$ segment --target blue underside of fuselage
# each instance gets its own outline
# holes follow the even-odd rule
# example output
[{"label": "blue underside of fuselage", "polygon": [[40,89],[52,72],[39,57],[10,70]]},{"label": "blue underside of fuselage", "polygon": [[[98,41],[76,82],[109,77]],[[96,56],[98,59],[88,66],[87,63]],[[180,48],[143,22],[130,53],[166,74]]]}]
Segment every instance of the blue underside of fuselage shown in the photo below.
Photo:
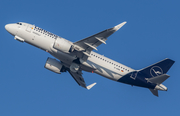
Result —
[{"label": "blue underside of fuselage", "polygon": [[148,82],[142,74],[138,73],[137,72],[137,76],[134,78],[130,77],[132,76],[132,72],[130,73],[129,73],[124,76],[117,81],[119,82],[131,85],[136,86],[148,88],[153,89],[155,88],[156,84]]}]

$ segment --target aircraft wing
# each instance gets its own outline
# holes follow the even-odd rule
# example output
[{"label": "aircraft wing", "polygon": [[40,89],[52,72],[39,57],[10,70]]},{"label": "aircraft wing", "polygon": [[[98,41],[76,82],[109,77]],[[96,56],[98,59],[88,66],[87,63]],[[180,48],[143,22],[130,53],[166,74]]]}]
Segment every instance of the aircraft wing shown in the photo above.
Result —
[{"label": "aircraft wing", "polygon": [[76,82],[81,86],[89,90],[90,89],[95,85],[97,84],[95,83],[94,83],[88,86],[87,87],[83,77],[82,76],[82,72],[81,71],[75,72],[73,72],[69,70],[69,72]]},{"label": "aircraft wing", "polygon": [[92,50],[97,50],[97,47],[103,43],[106,44],[107,37],[108,37],[112,34],[118,30],[124,25],[127,23],[125,22],[122,23],[112,28],[108,29],[105,30],[96,34],[81,40],[74,43],[75,46],[74,47],[77,52],[78,52],[77,55],[77,56],[85,61],[86,61],[88,57],[89,57]]},{"label": "aircraft wing", "polygon": [[85,88],[86,88],[86,84],[83,77],[82,76],[82,72],[81,71],[75,72],[69,71],[69,72],[76,82],[81,86]]}]

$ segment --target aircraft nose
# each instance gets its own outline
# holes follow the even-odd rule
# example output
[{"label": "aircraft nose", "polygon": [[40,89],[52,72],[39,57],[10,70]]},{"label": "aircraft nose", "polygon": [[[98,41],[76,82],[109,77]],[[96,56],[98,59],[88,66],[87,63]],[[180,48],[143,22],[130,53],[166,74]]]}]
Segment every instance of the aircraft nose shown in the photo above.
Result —
[{"label": "aircraft nose", "polygon": [[5,24],[5,28],[8,32],[9,28],[9,24],[7,24],[6,26]]},{"label": "aircraft nose", "polygon": [[6,23],[5,28],[10,34],[14,36],[16,34],[17,30],[14,25],[15,24],[7,24]]}]

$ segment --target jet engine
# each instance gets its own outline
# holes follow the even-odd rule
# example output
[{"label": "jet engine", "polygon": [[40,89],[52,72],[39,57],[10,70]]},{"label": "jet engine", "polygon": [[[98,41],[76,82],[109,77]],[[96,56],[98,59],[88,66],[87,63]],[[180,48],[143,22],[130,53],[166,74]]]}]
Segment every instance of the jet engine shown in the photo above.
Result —
[{"label": "jet engine", "polygon": [[59,74],[61,74],[61,72],[65,72],[65,69],[63,65],[58,61],[56,59],[48,58],[44,67],[47,69]]},{"label": "jet engine", "polygon": [[56,38],[55,42],[54,43],[53,48],[57,49],[57,50],[67,53],[75,51],[74,50],[74,46],[68,41],[62,38],[58,38],[60,37]]},{"label": "jet engine", "polygon": [[70,70],[73,72],[77,72],[78,71],[80,66],[78,65],[80,64],[72,63],[70,67]]}]

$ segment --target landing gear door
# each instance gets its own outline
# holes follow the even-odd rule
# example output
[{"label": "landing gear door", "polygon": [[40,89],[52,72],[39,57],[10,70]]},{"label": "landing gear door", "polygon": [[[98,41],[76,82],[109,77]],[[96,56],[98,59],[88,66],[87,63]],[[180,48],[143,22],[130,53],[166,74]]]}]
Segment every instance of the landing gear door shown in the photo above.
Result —
[{"label": "landing gear door", "polygon": [[28,25],[26,31],[31,32],[32,28],[33,30],[33,25]]}]

